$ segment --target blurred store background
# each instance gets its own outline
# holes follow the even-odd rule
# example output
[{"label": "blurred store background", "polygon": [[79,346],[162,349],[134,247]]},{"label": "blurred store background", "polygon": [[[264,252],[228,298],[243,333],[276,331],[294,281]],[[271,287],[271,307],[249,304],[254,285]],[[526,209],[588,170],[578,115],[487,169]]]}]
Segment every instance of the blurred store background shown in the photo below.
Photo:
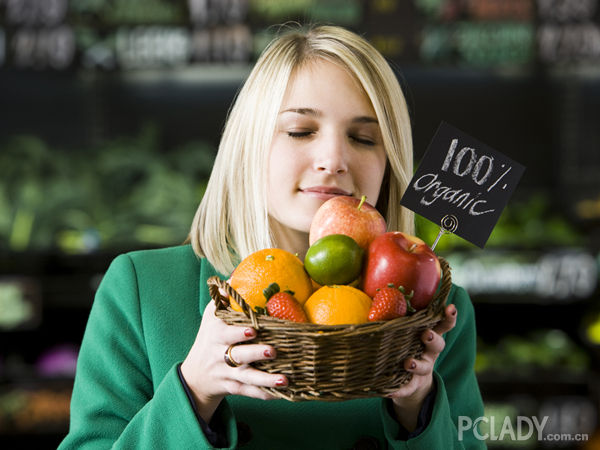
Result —
[{"label": "blurred store background", "polygon": [[[480,343],[476,368],[489,420],[482,424],[491,448],[600,448],[600,295],[598,284],[600,257],[600,0],[0,0],[0,448],[54,448],[67,430],[69,400],[78,349],[96,287],[111,259],[123,251],[180,244],[184,239],[208,177],[227,110],[251,64],[280,23],[291,20],[341,24],[365,35],[392,62],[406,92],[412,114],[416,161],[423,155],[441,120],[445,120],[528,167],[526,173],[483,251],[454,236],[444,236],[436,249],[452,263],[454,279],[471,293],[477,316]],[[518,416],[550,418],[544,430],[553,440],[538,441],[536,432],[526,439],[500,438],[505,416],[516,423]],[[420,218],[417,233],[432,244],[438,227]]]}]

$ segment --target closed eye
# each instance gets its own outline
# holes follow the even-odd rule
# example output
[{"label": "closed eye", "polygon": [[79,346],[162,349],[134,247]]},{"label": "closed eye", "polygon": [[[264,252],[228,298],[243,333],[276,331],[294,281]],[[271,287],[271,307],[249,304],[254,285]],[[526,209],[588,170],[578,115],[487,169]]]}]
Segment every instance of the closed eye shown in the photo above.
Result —
[{"label": "closed eye", "polygon": [[362,145],[370,146],[374,146],[375,144],[376,143],[372,140],[363,138],[356,136],[352,136],[351,134],[350,139],[351,139],[358,143]]},{"label": "closed eye", "polygon": [[287,133],[289,137],[296,138],[302,138],[310,136],[310,135],[314,133],[311,131],[288,131]]}]

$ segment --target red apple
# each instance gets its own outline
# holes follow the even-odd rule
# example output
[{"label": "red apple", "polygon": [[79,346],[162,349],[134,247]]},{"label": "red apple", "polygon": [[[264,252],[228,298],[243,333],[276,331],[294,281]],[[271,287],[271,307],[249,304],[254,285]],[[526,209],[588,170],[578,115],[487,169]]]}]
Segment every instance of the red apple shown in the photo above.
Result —
[{"label": "red apple", "polygon": [[414,295],[410,300],[411,305],[418,310],[425,308],[432,299],[440,281],[441,271],[439,260],[433,251],[420,239],[404,232],[388,232],[377,237],[369,247],[363,273],[363,291],[373,298],[377,289],[385,287],[392,282],[396,287],[403,286],[407,295],[414,290]]},{"label": "red apple", "polygon": [[366,252],[373,239],[386,232],[386,224],[385,220],[378,210],[365,201],[367,197],[363,196],[360,200],[356,198],[347,196],[336,196],[323,203],[317,211],[312,221],[309,234],[309,244],[311,245],[319,239],[327,235],[336,234],[343,234],[352,237]]}]

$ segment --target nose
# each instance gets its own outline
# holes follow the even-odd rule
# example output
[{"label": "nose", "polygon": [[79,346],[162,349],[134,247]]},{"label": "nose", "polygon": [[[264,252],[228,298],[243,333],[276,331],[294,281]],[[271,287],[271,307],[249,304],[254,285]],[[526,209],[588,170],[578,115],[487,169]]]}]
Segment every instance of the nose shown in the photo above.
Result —
[{"label": "nose", "polygon": [[314,162],[314,169],[319,172],[324,172],[328,174],[343,174],[348,172],[348,150],[346,146],[345,136],[333,135],[329,137],[323,138],[320,144],[316,149],[316,154]]}]

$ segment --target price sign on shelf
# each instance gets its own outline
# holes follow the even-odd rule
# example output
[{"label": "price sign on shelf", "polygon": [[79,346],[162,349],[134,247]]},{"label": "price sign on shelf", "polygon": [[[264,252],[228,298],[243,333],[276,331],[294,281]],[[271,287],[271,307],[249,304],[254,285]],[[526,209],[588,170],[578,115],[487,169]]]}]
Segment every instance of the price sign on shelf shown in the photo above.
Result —
[{"label": "price sign on shelf", "polygon": [[478,246],[483,248],[509,199],[523,174],[525,167],[467,134],[442,121],[401,201],[402,205],[441,226],[442,230],[456,234]]}]

